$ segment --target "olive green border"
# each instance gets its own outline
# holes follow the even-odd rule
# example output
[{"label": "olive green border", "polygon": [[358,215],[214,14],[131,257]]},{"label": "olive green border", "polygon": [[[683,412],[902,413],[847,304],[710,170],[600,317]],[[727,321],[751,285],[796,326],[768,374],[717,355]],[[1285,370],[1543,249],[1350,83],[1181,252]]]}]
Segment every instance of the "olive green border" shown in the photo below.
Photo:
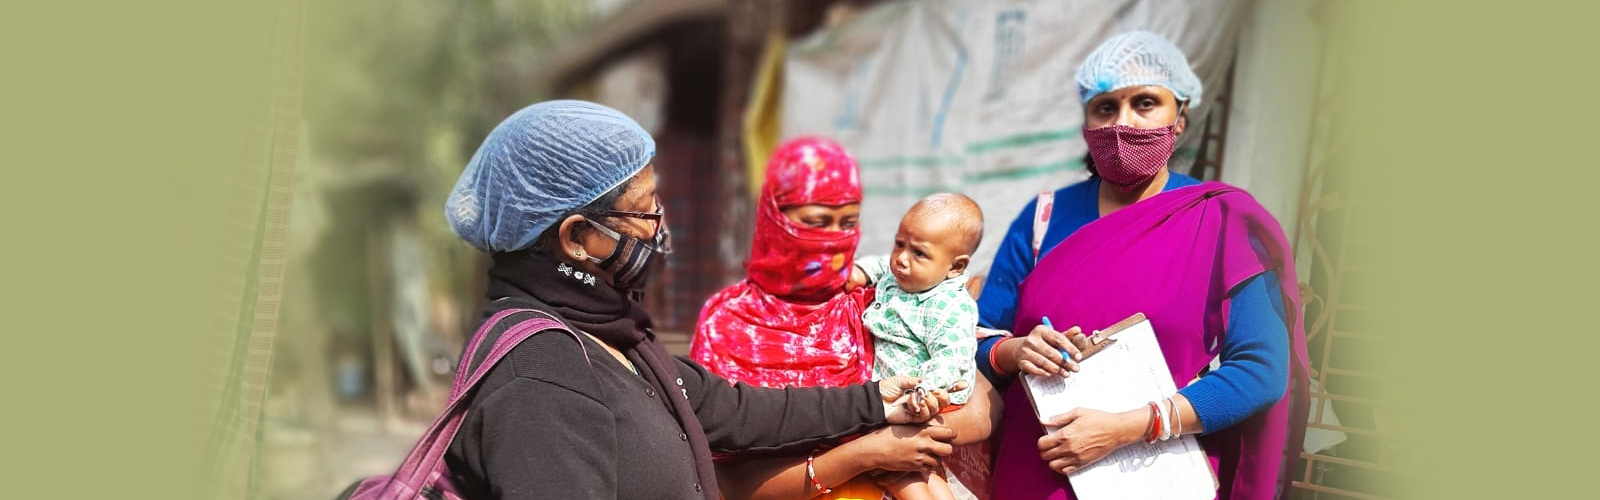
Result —
[{"label": "olive green border", "polygon": [[1326,12],[1338,22],[1339,47],[1345,58],[1339,99],[1349,140],[1345,162],[1356,176],[1364,215],[1352,242],[1377,260],[1356,286],[1385,306],[1378,333],[1391,340],[1388,425],[1405,446],[1416,475],[1402,490],[1420,498],[1565,498],[1592,495],[1594,439],[1588,431],[1597,407],[1590,396],[1598,344],[1590,312],[1595,308],[1595,163],[1591,149],[1599,111],[1590,84],[1600,72],[1592,65],[1597,7],[1592,3],[1530,1],[1508,2],[1341,2]]},{"label": "olive green border", "polygon": [[[233,498],[250,490],[252,379],[268,369],[251,350],[270,349],[273,238],[285,207],[271,195],[289,183],[278,167],[294,160],[297,45],[305,4],[300,0],[188,1],[8,4],[0,18],[6,73],[3,100],[5,187],[0,206],[7,238],[0,269],[4,286],[5,430],[9,496],[93,498]],[[1389,307],[1380,333],[1394,340],[1390,397],[1395,433],[1416,452],[1415,475],[1400,491],[1439,498],[1566,498],[1591,492],[1596,334],[1590,312],[1596,307],[1595,154],[1589,150],[1600,116],[1593,87],[1596,7],[1580,2],[1327,1],[1323,13],[1336,21],[1343,66],[1339,104],[1350,141],[1342,149],[1369,215],[1354,232],[1377,258],[1364,288]]]},{"label": "olive green border", "polygon": [[0,87],[0,123],[5,123],[3,211],[7,248],[0,260],[0,282],[5,282],[3,392],[6,410],[0,447],[8,455],[6,496],[21,498],[242,498],[253,492],[262,393],[268,375],[283,262],[282,246],[299,133],[304,0],[195,1],[27,3],[0,8],[6,83]]}]

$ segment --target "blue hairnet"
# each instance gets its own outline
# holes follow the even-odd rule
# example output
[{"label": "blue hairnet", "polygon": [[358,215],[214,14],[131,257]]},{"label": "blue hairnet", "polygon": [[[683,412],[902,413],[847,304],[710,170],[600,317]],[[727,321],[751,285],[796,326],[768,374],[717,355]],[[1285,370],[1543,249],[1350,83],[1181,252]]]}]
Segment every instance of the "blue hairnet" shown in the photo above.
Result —
[{"label": "blue hairnet", "polygon": [[655,140],[631,118],[609,107],[584,101],[560,100],[534,104],[516,112],[493,129],[462,172],[446,203],[445,215],[454,232],[472,246],[491,253],[527,249],[542,232],[564,214],[588,204],[640,172],[655,154]]},{"label": "blue hairnet", "polygon": [[1187,101],[1191,109],[1201,104],[1202,83],[1191,68],[1183,52],[1162,36],[1144,31],[1134,31],[1115,36],[1105,41],[1092,52],[1079,67],[1076,76],[1081,102],[1086,103],[1096,95],[1132,86],[1155,85],[1168,89],[1180,100]]}]

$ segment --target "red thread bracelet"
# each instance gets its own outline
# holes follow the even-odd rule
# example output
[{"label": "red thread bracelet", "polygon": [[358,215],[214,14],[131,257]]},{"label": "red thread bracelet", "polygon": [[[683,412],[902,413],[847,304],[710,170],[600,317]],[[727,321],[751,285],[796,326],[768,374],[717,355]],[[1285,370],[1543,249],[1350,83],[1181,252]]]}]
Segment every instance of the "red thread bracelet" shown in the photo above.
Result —
[{"label": "red thread bracelet", "polygon": [[806,463],[806,471],[807,477],[814,489],[821,494],[827,494],[832,492],[831,488],[826,488],[816,479],[814,467],[814,461],[815,455],[808,455]]}]

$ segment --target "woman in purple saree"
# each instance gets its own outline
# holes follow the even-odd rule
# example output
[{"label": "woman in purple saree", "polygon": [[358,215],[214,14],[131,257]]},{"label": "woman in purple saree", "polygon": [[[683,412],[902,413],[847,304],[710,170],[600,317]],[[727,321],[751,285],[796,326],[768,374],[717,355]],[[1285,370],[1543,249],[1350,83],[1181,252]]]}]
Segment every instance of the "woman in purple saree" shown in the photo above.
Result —
[{"label": "woman in purple saree", "polygon": [[[1115,449],[1137,441],[1197,434],[1219,479],[1218,499],[1271,499],[1285,488],[1284,476],[1304,431],[1308,369],[1292,253],[1277,221],[1241,189],[1214,182],[1203,183],[1165,169],[1177,136],[1186,127],[1186,110],[1200,101],[1200,85],[1180,51],[1160,36],[1136,31],[1109,39],[1082,64],[1077,78],[1085,108],[1084,134],[1090,150],[1092,179],[1044,195],[1024,209],[1006,235],[979,300],[981,326],[1020,333],[981,341],[978,364],[996,387],[1005,388],[1006,412],[996,432],[992,498],[1074,499],[1067,474],[1097,461]],[[1014,377],[1018,372],[1065,377],[1077,370],[1075,336],[1105,328],[1139,311],[1150,319],[1179,392],[1145,407],[1117,413],[1081,409],[1052,419],[1058,430],[1046,435]],[[1045,324],[1044,317],[1067,329],[1058,331]]]}]

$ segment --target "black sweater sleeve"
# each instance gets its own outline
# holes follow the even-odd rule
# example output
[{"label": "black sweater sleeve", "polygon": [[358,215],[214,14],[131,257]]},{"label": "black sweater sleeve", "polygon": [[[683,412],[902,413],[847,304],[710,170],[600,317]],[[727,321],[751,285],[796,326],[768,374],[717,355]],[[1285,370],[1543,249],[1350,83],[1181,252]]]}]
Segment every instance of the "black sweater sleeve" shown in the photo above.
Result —
[{"label": "black sweater sleeve", "polygon": [[677,361],[684,391],[704,429],[712,451],[722,453],[782,452],[809,448],[872,429],[886,423],[883,405],[877,385],[872,383],[835,388],[795,388],[773,389],[731,383],[681,356]]},{"label": "black sweater sleeve", "polygon": [[612,498],[616,496],[615,457],[618,452],[612,414],[605,405],[587,396],[549,382],[518,377],[483,400],[477,409],[483,417],[481,458],[484,474],[494,479],[490,484],[490,497],[497,499],[522,499],[547,498],[556,484],[563,494],[575,498]]}]

